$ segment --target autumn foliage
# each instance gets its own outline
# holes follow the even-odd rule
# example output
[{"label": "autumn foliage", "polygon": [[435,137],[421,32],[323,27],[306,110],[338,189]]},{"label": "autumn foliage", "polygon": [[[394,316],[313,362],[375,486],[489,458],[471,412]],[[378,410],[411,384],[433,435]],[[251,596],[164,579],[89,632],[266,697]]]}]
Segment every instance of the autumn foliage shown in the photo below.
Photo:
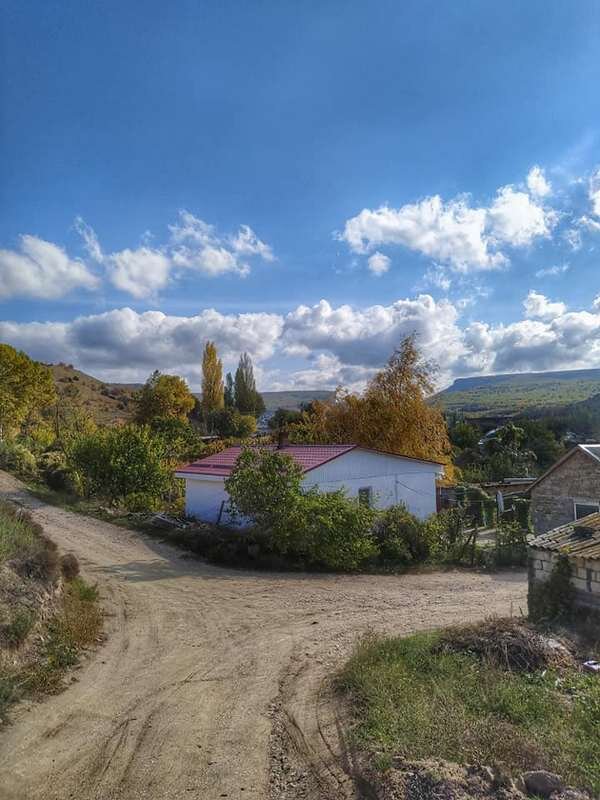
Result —
[{"label": "autumn foliage", "polygon": [[405,338],[385,367],[373,377],[361,395],[338,390],[331,401],[316,402],[304,413],[301,421],[292,426],[291,435],[295,441],[313,443],[354,443],[396,454],[440,462],[446,465],[446,478],[451,474],[451,448],[446,423],[440,409],[426,401],[433,391],[434,367],[422,359],[413,336]]}]

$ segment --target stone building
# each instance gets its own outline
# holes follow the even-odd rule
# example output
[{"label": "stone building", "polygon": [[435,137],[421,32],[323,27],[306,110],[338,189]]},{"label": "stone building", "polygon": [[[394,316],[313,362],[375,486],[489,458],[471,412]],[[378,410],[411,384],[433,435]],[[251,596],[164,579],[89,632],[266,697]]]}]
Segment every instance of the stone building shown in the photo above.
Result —
[{"label": "stone building", "polygon": [[535,534],[541,534],[580,519],[600,510],[600,445],[596,444],[575,446],[532,484],[528,491],[531,501],[531,513],[533,526]]},{"label": "stone building", "polygon": [[582,519],[574,521],[536,537],[529,542],[530,571],[529,578],[531,582],[542,582],[548,579],[559,555],[566,555],[569,559],[572,571],[571,582],[575,590],[575,604],[580,607],[600,611],[600,513],[594,513]]}]

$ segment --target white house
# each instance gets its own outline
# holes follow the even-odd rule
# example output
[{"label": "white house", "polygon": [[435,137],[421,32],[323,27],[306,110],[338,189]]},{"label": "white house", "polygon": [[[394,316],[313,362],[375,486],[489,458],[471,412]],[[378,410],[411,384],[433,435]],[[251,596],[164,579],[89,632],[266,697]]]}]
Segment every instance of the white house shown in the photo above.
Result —
[{"label": "white house", "polygon": [[[402,503],[416,516],[423,519],[436,511],[436,480],[443,476],[443,465],[439,463],[390,454],[353,445],[284,445],[267,446],[291,456],[302,467],[304,474],[303,485],[307,488],[315,487],[322,492],[343,489],[348,495],[379,509]],[[175,476],[186,480],[186,514],[206,521],[227,523],[229,519],[228,510],[228,496],[224,484],[243,449],[237,445],[178,469]]]}]

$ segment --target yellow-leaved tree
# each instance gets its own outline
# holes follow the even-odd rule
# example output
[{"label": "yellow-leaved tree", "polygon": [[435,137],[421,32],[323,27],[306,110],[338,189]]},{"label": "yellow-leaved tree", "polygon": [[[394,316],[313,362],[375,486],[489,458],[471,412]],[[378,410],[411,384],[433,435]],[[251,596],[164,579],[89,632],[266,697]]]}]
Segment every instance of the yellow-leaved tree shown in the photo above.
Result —
[{"label": "yellow-leaved tree", "polygon": [[185,421],[195,405],[195,400],[189,389],[185,380],[179,376],[163,374],[155,370],[138,393],[136,399],[137,403],[136,420],[142,423],[149,423],[158,418],[174,418]]},{"label": "yellow-leaved tree", "polygon": [[290,432],[294,441],[321,443],[352,443],[401,455],[440,462],[446,465],[446,479],[452,478],[451,446],[445,420],[439,408],[427,401],[433,392],[434,366],[422,358],[413,335],[404,339],[384,368],[373,377],[361,395],[338,390],[331,401],[313,403],[309,411],[304,413],[301,421],[293,425]]},{"label": "yellow-leaved tree", "polygon": [[207,341],[204,349],[202,363],[202,395],[201,404],[203,411],[208,413],[222,409],[224,406],[224,391],[222,362],[218,357],[215,342]]},{"label": "yellow-leaved tree", "polygon": [[50,369],[43,364],[32,359],[23,352],[19,351],[7,344],[0,343],[0,439],[18,433],[25,424],[54,402],[56,395],[54,381]]}]

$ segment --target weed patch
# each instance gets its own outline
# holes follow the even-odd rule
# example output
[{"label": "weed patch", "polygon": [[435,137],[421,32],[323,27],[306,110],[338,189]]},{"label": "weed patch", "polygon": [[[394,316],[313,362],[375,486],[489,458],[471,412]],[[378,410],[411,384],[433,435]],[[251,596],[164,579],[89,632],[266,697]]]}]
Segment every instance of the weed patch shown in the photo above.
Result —
[{"label": "weed patch", "polygon": [[440,633],[422,633],[403,639],[366,639],[359,646],[339,678],[340,687],[352,698],[357,716],[356,741],[360,747],[379,754],[379,759],[398,754],[407,759],[441,759],[462,764],[474,763],[502,767],[515,777],[527,769],[546,769],[560,773],[570,783],[596,793],[600,792],[600,683],[596,676],[580,673],[573,669],[562,675],[552,670],[510,671],[468,652],[450,652],[442,646]]}]

